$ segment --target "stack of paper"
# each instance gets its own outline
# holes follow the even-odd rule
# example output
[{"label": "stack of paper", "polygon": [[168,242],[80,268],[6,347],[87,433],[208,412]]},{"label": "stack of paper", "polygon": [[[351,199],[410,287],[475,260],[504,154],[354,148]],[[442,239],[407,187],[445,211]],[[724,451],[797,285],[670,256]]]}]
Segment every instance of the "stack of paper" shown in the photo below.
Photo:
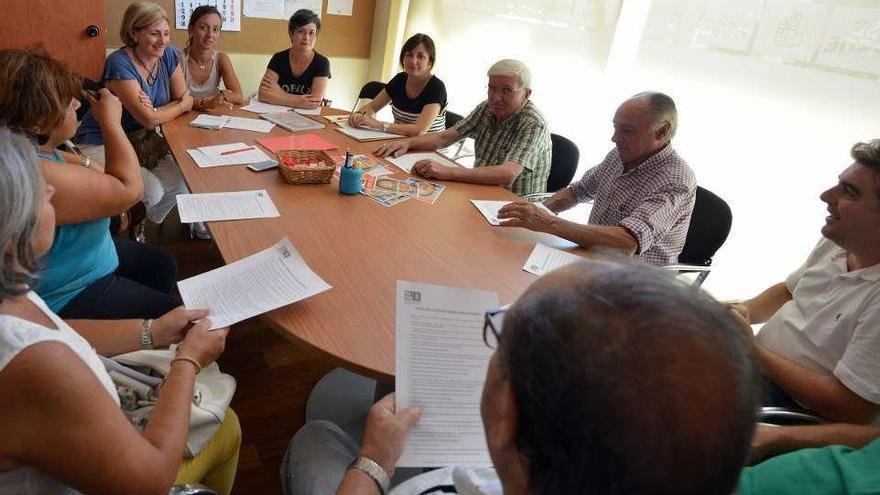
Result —
[{"label": "stack of paper", "polygon": [[293,110],[293,108],[288,106],[272,104],[262,102],[255,98],[252,98],[249,104],[239,108],[242,110],[259,114],[280,112]]},{"label": "stack of paper", "polygon": [[276,124],[292,132],[322,129],[326,127],[325,124],[316,121],[303,116],[295,112],[280,112],[274,113],[261,114],[260,117]]},{"label": "stack of paper", "polygon": [[315,134],[301,134],[297,135],[293,135],[256,139],[257,143],[261,145],[271,152],[276,152],[282,149],[309,150],[325,150],[337,149],[336,145],[327,141]]},{"label": "stack of paper", "polygon": [[[498,218],[498,211],[504,206],[512,202],[510,201],[476,200],[471,200],[472,203],[491,225],[498,226],[506,222],[507,220]],[[531,203],[554,216],[556,215],[544,205],[541,203]]]},{"label": "stack of paper", "polygon": [[206,114],[201,114],[190,122],[191,126],[218,130],[216,129],[228,128],[266,133],[270,132],[275,124],[257,119],[252,119],[223,115],[217,116]]},{"label": "stack of paper", "polygon": [[460,165],[453,161],[435,152],[423,152],[421,153],[408,153],[396,158],[392,157],[387,157],[386,159],[404,171],[410,173],[415,163],[424,160],[431,160],[441,165],[449,167],[460,167]]},{"label": "stack of paper", "polygon": [[199,168],[205,168],[219,166],[250,164],[272,159],[256,146],[250,146],[243,143],[232,143],[222,145],[210,146],[187,150],[187,151]]},{"label": "stack of paper", "polygon": [[347,123],[341,123],[337,122],[338,127],[336,130],[359,141],[366,141],[399,138],[405,137],[404,136],[380,131],[350,127]]},{"label": "stack of paper", "polygon": [[202,221],[216,221],[276,217],[281,216],[266,190],[252,190],[246,191],[215,193],[189,194],[176,195],[178,210],[181,223],[188,223]]},{"label": "stack of paper", "polygon": [[583,258],[577,255],[541,244],[537,243],[533,251],[523,267],[524,271],[540,276],[542,276],[558,268],[583,260]]},{"label": "stack of paper", "polygon": [[211,329],[221,328],[306,298],[327,290],[331,287],[310,269],[288,239],[284,238],[272,247],[225,266],[179,282],[178,289],[186,307],[190,309],[209,309],[208,317],[212,323]]}]

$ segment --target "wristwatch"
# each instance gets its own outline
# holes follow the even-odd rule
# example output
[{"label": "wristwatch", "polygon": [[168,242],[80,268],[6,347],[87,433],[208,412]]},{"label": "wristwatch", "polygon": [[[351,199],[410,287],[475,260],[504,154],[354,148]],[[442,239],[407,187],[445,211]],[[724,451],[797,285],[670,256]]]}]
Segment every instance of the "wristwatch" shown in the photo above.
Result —
[{"label": "wristwatch", "polygon": [[382,128],[383,132],[387,132],[389,128],[392,124],[388,122],[383,122],[382,124]]},{"label": "wristwatch", "polygon": [[366,457],[360,456],[355,459],[349,467],[349,469],[355,469],[362,472],[371,478],[377,485],[381,494],[385,495],[390,487],[390,480],[384,469],[376,462]]},{"label": "wristwatch", "polygon": [[85,155],[81,155],[80,158],[80,165],[88,169],[91,165],[91,159]]},{"label": "wristwatch", "polygon": [[151,350],[154,348],[152,334],[151,330],[153,325],[154,321],[153,319],[145,319],[143,323],[142,322],[140,337],[141,348],[145,350]]}]

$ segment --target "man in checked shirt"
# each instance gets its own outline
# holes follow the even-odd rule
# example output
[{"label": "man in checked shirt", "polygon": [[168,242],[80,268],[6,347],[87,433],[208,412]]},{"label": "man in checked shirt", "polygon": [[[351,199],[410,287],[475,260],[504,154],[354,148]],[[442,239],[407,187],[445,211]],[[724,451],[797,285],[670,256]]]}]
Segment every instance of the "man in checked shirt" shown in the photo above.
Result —
[{"label": "man in checked shirt", "polygon": [[671,140],[677,129],[677,111],[673,100],[663,93],[646,92],[637,94],[620,105],[613,118],[614,132],[612,138],[615,146],[600,164],[587,171],[582,178],[544,201],[546,207],[557,214],[587,200],[594,202],[588,225],[561,219],[527,202],[517,202],[507,205],[499,211],[498,219],[507,219],[502,225],[550,233],[568,239],[585,247],[603,246],[617,249],[638,256],[647,262],[656,265],[675,264],[684,244],[695,200],[696,184],[693,171],[672,147]]}]

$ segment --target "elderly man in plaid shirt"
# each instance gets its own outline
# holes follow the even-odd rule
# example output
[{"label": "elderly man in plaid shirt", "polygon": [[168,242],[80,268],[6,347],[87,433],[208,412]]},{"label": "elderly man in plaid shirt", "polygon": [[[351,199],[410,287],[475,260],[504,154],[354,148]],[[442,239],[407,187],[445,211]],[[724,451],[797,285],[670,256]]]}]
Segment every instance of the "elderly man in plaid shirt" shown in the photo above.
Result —
[{"label": "elderly man in plaid shirt", "polygon": [[409,151],[439,149],[469,136],[475,140],[475,168],[449,167],[430,160],[418,161],[411,172],[424,178],[504,186],[520,196],[544,192],[550,169],[551,151],[550,133],[544,117],[529,99],[531,92],[531,74],[526,65],[519,60],[505,59],[494,64],[489,70],[488,98],[452,128],[440,133],[429,133],[421,136],[389,142],[380,146],[375,153],[381,156],[399,156]]},{"label": "elderly man in plaid shirt", "polygon": [[612,139],[616,146],[600,164],[587,171],[580,180],[544,201],[544,205],[555,213],[568,209],[582,202],[595,201],[588,225],[563,220],[529,203],[515,202],[499,210],[499,219],[507,219],[502,225],[550,233],[568,239],[585,247],[606,246],[637,255],[645,261],[654,265],[675,264],[684,244],[695,200],[696,184],[693,172],[684,160],[679,157],[670,142],[676,131],[677,113],[673,100],[663,93],[648,92],[635,95],[618,108],[613,119],[614,131]]}]

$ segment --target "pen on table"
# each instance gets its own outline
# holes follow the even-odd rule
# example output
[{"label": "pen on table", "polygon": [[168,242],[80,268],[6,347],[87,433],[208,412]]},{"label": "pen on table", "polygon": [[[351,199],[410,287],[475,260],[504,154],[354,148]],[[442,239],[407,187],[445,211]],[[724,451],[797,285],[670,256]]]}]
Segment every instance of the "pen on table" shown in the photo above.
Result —
[{"label": "pen on table", "polygon": [[223,155],[227,155],[242,152],[253,150],[256,148],[253,146],[234,150],[225,151],[220,153],[221,157]]},{"label": "pen on table", "polygon": [[346,149],[346,153],[345,157],[344,166],[346,168],[352,168],[352,156],[350,152],[350,149]]}]

